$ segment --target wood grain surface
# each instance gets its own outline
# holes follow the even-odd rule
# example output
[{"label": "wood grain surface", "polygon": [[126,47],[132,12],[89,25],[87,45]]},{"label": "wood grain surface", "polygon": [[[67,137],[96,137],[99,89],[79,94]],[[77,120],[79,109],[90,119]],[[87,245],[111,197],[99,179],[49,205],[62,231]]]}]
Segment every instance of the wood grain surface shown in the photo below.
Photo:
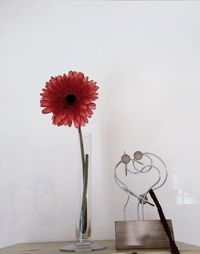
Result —
[{"label": "wood grain surface", "polygon": [[[117,221],[115,222],[116,244],[116,248],[119,250],[136,249],[134,248],[141,249],[153,249],[170,248],[169,241],[166,233],[165,232],[160,220],[144,220],[139,221],[137,220],[135,221]],[[171,220],[167,220],[170,230],[172,234],[172,237],[174,237],[173,233],[172,224]]]},{"label": "wood grain surface", "polygon": [[[0,250],[0,254],[60,254],[65,253],[58,250],[70,242],[50,242],[48,243],[24,243],[16,244],[14,245]],[[170,254],[170,250],[163,249],[159,249],[153,250],[155,249],[138,250],[136,249],[124,251],[117,251],[115,247],[115,241],[113,240],[107,240],[103,241],[95,241],[101,244],[106,245],[107,249],[100,251],[95,252],[98,254],[117,254],[115,253],[124,254],[148,254],[146,253],[153,254]],[[181,253],[188,254],[200,254],[200,247],[198,246],[193,245],[179,242],[177,242],[177,244]],[[91,254],[91,252],[82,252],[85,254]]]}]

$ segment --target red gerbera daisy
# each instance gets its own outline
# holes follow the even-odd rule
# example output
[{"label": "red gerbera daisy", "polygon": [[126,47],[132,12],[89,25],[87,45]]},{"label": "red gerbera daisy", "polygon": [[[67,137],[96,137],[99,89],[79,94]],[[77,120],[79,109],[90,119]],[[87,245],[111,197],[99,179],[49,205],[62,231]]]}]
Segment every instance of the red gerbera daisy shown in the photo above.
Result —
[{"label": "red gerbera daisy", "polygon": [[91,117],[96,106],[94,102],[98,97],[98,92],[97,94],[98,87],[94,81],[90,80],[81,72],[69,71],[69,73],[62,76],[51,77],[51,79],[47,82],[43,91],[40,95],[42,96],[40,103],[41,103],[41,107],[45,107],[41,112],[45,114],[49,113],[53,113],[52,120],[54,124],[59,126],[64,125],[68,125],[69,127],[74,123],[75,127],[79,128],[87,123],[89,118]]}]

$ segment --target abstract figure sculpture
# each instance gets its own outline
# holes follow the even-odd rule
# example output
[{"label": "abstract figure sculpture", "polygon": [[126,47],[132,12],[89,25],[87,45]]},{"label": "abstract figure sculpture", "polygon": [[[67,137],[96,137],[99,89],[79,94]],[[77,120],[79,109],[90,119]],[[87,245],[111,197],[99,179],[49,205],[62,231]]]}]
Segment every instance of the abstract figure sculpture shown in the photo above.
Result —
[{"label": "abstract figure sculpture", "polygon": [[[180,254],[174,240],[173,232],[171,220],[166,220],[166,219],[159,202],[154,192],[156,190],[162,187],[167,180],[168,174],[164,161],[156,154],[147,152],[136,151],[132,157],[126,153],[121,156],[121,160],[116,165],[114,171],[114,179],[118,187],[127,194],[127,199],[123,208],[123,213],[124,221],[119,221],[115,222],[116,242],[116,248],[120,250],[124,249],[167,248],[171,248],[171,254]],[[144,192],[139,194],[129,188],[119,176],[120,165],[124,165],[125,176],[142,174],[143,175],[153,171],[155,179],[153,183]],[[153,206],[155,205],[147,199],[149,193],[156,206],[159,214],[160,220],[144,220],[144,206],[145,204]],[[131,197],[137,198],[137,221],[126,221],[126,209]]]},{"label": "abstract figure sculpture", "polygon": [[[128,154],[124,153],[121,157],[121,159],[117,164],[114,171],[114,177],[115,181],[120,189],[127,193],[128,197],[126,202],[124,206],[123,212],[124,220],[126,220],[126,209],[129,202],[131,196],[132,196],[138,199],[137,211],[137,215],[139,221],[141,219],[144,220],[144,204],[154,205],[148,201],[147,195],[151,189],[154,190],[158,189],[163,186],[167,179],[168,175],[168,174],[165,163],[164,162],[160,157],[155,154],[146,152],[147,153],[143,153],[139,151],[136,151],[133,156],[133,158],[131,158]],[[127,185],[121,180],[120,179],[117,173],[120,164],[124,164],[125,168],[125,174],[127,177],[128,173],[133,174],[145,174],[151,171],[151,170],[155,170],[158,174],[158,176],[154,183],[143,193],[142,194],[138,194],[129,189]],[[161,167],[157,167],[157,163],[159,160],[159,163]],[[132,169],[130,168],[132,165]]]}]

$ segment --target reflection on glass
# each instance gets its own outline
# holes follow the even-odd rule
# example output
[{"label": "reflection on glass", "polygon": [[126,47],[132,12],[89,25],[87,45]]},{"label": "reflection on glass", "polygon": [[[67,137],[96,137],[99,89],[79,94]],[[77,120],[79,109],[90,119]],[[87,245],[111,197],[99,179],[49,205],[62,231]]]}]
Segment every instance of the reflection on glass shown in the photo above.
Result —
[{"label": "reflection on glass", "polygon": [[177,169],[172,169],[171,174],[173,185],[173,187],[176,192],[176,203],[179,205],[187,205],[196,204],[198,203],[196,199],[192,196],[190,191],[189,190],[185,190],[185,186],[183,178],[182,179],[181,175]]}]

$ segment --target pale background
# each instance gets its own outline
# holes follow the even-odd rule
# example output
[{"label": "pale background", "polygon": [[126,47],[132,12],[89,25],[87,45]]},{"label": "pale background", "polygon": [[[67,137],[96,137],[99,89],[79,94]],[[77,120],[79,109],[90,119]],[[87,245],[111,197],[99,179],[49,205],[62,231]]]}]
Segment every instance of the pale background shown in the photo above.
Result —
[{"label": "pale background", "polygon": [[[125,150],[132,155],[136,150],[149,151],[159,154],[168,165],[169,177],[167,184],[157,193],[167,217],[172,219],[177,240],[200,244],[199,230],[200,226],[200,136],[199,132],[200,126],[200,1],[157,1],[153,2],[109,1],[22,0],[0,0],[0,116],[0,247],[18,242],[74,240],[74,221],[75,197],[77,187],[78,149],[77,130],[73,128],[52,126],[50,115],[42,115],[39,105],[40,91],[50,76],[61,74],[69,70],[80,70],[98,82],[100,96],[94,116],[85,129],[92,133],[93,145],[92,165],[93,201],[93,229],[92,239],[114,239],[114,220],[122,220],[122,207],[126,197],[117,187],[113,180],[113,169]],[[153,219],[158,217],[155,209],[147,208],[146,218]],[[134,200],[128,212],[129,219],[136,219],[135,205]],[[135,190],[149,181],[146,177],[143,181],[138,181]]]}]

